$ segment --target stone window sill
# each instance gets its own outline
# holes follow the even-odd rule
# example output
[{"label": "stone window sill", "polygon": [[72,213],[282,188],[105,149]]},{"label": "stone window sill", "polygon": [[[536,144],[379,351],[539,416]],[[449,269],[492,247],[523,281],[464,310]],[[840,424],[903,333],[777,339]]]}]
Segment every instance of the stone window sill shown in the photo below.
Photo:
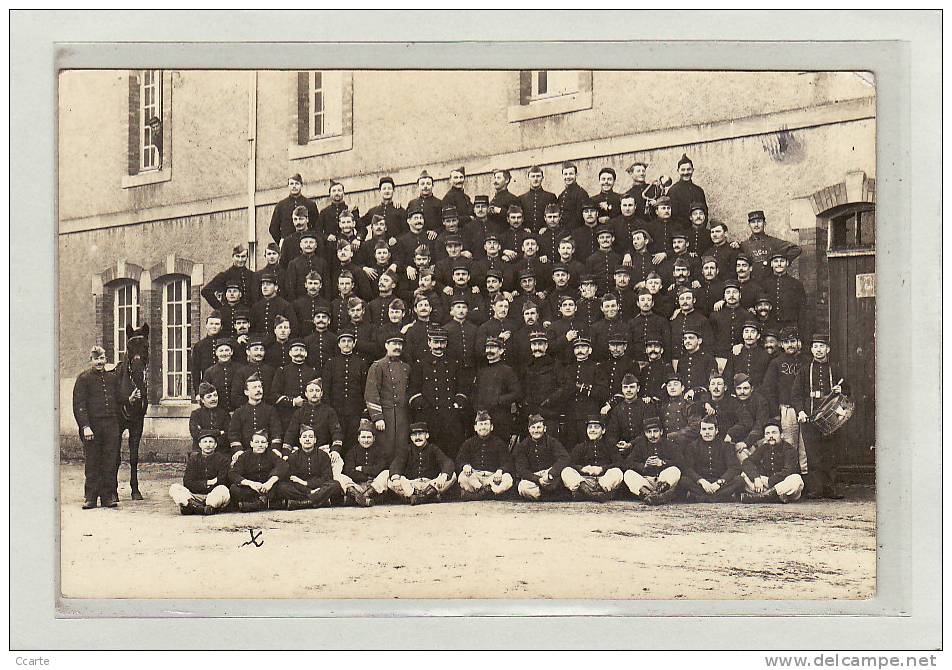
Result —
[{"label": "stone window sill", "polygon": [[295,160],[351,150],[353,147],[353,134],[346,134],[344,135],[334,136],[316,139],[309,141],[306,145],[290,144],[288,147],[288,154],[289,160]]},{"label": "stone window sill", "polygon": [[123,175],[121,186],[123,189],[170,181],[172,177],[170,167],[166,166],[158,170],[152,170],[141,172],[135,175]]},{"label": "stone window sill", "polygon": [[589,109],[593,106],[593,96],[591,91],[581,91],[576,93],[532,102],[528,104],[512,105],[508,107],[508,119],[510,123]]}]

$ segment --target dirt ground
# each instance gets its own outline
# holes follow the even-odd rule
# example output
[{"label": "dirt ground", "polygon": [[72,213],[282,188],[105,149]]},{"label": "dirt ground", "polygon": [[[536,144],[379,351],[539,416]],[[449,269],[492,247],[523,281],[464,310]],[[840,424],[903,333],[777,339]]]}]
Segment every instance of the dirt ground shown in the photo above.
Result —
[{"label": "dirt ground", "polygon": [[[875,502],[871,488],[851,487],[845,501],[804,501],[789,505],[683,504],[651,508],[635,501],[588,503],[457,502],[417,506],[381,505],[376,507],[221,514],[209,517],[181,516],[166,491],[173,481],[180,481],[182,464],[139,466],[144,502],[128,500],[128,468],[120,471],[120,507],[82,511],[82,464],[65,462],[61,468],[61,589],[63,597],[134,598],[258,597],[269,598],[509,598],[690,599],[746,598],[769,599],[853,599],[871,597],[875,591]],[[259,534],[260,548],[250,544],[250,529]]]}]

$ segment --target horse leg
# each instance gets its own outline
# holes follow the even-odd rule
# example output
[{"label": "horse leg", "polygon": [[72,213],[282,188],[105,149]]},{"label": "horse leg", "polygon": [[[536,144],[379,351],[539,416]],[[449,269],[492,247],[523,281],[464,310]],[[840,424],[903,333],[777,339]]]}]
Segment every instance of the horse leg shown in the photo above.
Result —
[{"label": "horse leg", "polygon": [[138,475],[137,471],[139,451],[139,447],[143,431],[143,426],[144,422],[142,416],[131,420],[129,424],[129,452],[130,474],[131,498],[134,500],[142,500],[143,497],[139,490],[138,483]]}]

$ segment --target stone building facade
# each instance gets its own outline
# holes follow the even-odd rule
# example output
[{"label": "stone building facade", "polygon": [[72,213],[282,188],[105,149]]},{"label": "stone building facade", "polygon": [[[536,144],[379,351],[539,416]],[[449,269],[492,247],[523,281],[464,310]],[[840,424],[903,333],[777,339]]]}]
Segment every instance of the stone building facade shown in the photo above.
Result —
[{"label": "stone building facade", "polygon": [[875,88],[863,73],[596,71],[140,71],[63,71],[59,78],[59,319],[60,429],[68,452],[77,441],[70,405],[73,380],[86,364],[89,346],[100,342],[115,361],[124,349],[123,323],[148,321],[153,331],[149,407],[142,457],[180,458],[187,446],[187,354],[210,307],[198,295],[205,282],[230,264],[230,248],[239,241],[251,244],[254,264],[261,264],[273,205],[286,195],[287,176],[299,172],[306,178],[304,193],[325,207],[330,179],[344,183],[347,203],[364,211],[376,203],[377,180],[386,173],[397,182],[395,201],[405,205],[415,194],[416,178],[423,168],[435,177],[435,194],[445,193],[450,168],[466,166],[468,194],[492,193],[490,169],[499,166],[512,169],[514,194],[527,190],[526,167],[539,163],[546,171],[545,189],[561,192],[560,162],[571,159],[579,165],[579,182],[595,194],[598,169],[609,164],[618,172],[617,192],[631,185],[624,169],[637,159],[649,163],[649,178],[676,174],[677,159],[685,152],[695,161],[695,181],[706,190],[712,218],[727,222],[734,237],[746,237],[746,212],[764,209],[770,234],[800,242],[806,250],[793,269],[804,281],[819,323],[829,322],[829,221],[849,206],[875,203]]}]

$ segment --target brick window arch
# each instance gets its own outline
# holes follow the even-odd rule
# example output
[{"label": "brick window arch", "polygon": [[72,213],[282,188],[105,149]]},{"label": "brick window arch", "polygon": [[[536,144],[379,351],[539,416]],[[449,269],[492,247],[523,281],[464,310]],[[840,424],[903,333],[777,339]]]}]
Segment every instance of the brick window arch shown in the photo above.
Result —
[{"label": "brick window arch", "polygon": [[144,269],[138,265],[119,259],[114,265],[93,276],[93,290],[95,302],[98,343],[106,350],[108,359],[114,364],[118,364],[125,349],[125,326],[128,322],[134,327],[138,327],[142,321],[142,314],[140,292],[140,280]]}]

